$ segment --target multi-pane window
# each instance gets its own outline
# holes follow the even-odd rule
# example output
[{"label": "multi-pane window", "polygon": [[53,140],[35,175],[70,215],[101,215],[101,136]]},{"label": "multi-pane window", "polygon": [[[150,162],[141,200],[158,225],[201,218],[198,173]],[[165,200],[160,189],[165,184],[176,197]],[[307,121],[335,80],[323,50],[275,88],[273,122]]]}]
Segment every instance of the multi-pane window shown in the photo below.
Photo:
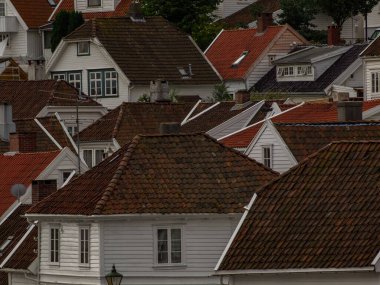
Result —
[{"label": "multi-pane window", "polygon": [[94,72],[94,71],[89,73],[90,83],[90,96],[102,96],[102,72]]},{"label": "multi-pane window", "polygon": [[79,56],[86,55],[90,55],[90,42],[86,42],[88,41],[84,42],[78,42],[77,45],[77,55]]},{"label": "multi-pane window", "polygon": [[371,74],[371,89],[372,93],[379,93],[379,78],[380,72],[374,72],[372,73]]},{"label": "multi-pane window", "polygon": [[296,77],[312,76],[313,74],[313,70],[311,65],[301,65],[299,66],[293,66],[277,67],[277,76],[279,77],[286,76],[291,77],[298,76]]},{"label": "multi-pane window", "polygon": [[157,242],[156,264],[179,264],[183,263],[182,237],[182,229],[175,227],[165,227],[161,228],[157,228],[157,237],[156,244]]},{"label": "multi-pane window", "polygon": [[50,262],[53,263],[58,263],[59,261],[59,239],[60,231],[59,227],[51,227],[50,230]]},{"label": "multi-pane window", "polygon": [[90,230],[89,227],[81,227],[80,230],[80,264],[84,265],[88,265],[89,263],[89,234]]},{"label": "multi-pane window", "polygon": [[0,16],[5,16],[6,11],[5,8],[6,10],[5,6],[5,2],[0,2]]},{"label": "multi-pane window", "polygon": [[93,167],[92,150],[83,150],[83,158],[89,168],[92,168]]},{"label": "multi-pane window", "polygon": [[272,166],[272,147],[270,146],[263,146],[262,149],[262,153],[263,163],[266,167],[271,168]]},{"label": "multi-pane window", "polygon": [[78,133],[78,127],[76,126],[68,126],[67,129],[69,133],[72,137]]},{"label": "multi-pane window", "polygon": [[57,80],[66,80],[66,74],[64,73],[55,73],[53,74],[52,75],[52,79]]},{"label": "multi-pane window", "polygon": [[88,7],[100,7],[101,5],[101,0],[88,0],[87,5],[88,3]]},{"label": "multi-pane window", "polygon": [[85,149],[87,150],[83,150],[83,158],[89,168],[91,168],[96,165],[103,161],[104,157],[104,150],[102,149]]},{"label": "multi-pane window", "polygon": [[117,72],[115,71],[106,71],[105,74],[105,96],[116,96],[118,93],[118,89],[117,91],[118,85]]},{"label": "multi-pane window", "polygon": [[68,73],[68,82],[80,91],[82,90],[82,86],[81,85],[82,82],[81,73]]}]

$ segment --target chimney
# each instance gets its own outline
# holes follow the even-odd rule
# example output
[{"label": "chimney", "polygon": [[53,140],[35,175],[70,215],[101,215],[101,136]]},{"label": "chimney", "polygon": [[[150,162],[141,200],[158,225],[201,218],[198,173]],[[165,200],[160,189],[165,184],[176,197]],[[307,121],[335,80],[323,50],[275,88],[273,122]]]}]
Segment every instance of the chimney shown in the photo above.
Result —
[{"label": "chimney", "polygon": [[334,102],[349,101],[349,93],[347,92],[340,92],[334,91],[331,93],[332,99],[333,103]]},{"label": "chimney", "polygon": [[150,84],[150,97],[152,102],[169,102],[171,101],[169,97],[169,86],[168,81],[157,79],[158,80],[151,81]]},{"label": "chimney", "polygon": [[165,122],[160,124],[160,133],[161,135],[176,134],[180,133],[180,123],[174,122]]},{"label": "chimney", "polygon": [[260,13],[262,14],[258,17],[257,18],[257,33],[261,33],[265,32],[265,31],[268,27],[269,26],[273,25],[273,18],[272,13]]},{"label": "chimney", "polygon": [[127,16],[129,16],[132,21],[137,22],[145,22],[144,15],[142,11],[142,9],[141,4],[139,0],[133,0],[129,6]]},{"label": "chimney", "polygon": [[363,102],[361,101],[340,101],[342,102],[337,102],[338,116],[338,121],[344,121],[342,122],[349,121],[361,121],[362,119],[362,115],[363,109],[362,111],[363,106]]},{"label": "chimney", "polygon": [[43,199],[57,191],[57,181],[55,180],[34,180],[32,183],[32,203],[33,205],[37,203]]},{"label": "chimney", "polygon": [[2,140],[9,141],[9,137],[10,133],[15,132],[16,130],[15,124],[14,124],[12,116],[12,106],[6,103],[1,103],[0,106],[0,137]]},{"label": "chimney", "polygon": [[336,46],[341,44],[342,42],[340,37],[341,29],[338,27],[334,25],[330,26],[328,26],[328,45],[331,46]]},{"label": "chimney", "polygon": [[36,133],[12,133],[11,132],[9,142],[10,140],[10,152],[19,152],[23,153],[30,152],[35,152],[36,150]]},{"label": "chimney", "polygon": [[236,105],[242,105],[250,101],[251,93],[245,90],[240,90],[235,93],[235,101]]}]

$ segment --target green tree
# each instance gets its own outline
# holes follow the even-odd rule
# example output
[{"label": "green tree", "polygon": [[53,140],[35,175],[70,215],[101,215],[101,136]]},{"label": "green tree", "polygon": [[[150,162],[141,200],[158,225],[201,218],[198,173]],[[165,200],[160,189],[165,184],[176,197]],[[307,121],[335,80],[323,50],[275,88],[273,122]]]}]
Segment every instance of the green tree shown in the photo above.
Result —
[{"label": "green tree", "polygon": [[148,16],[159,15],[163,17],[177,26],[183,31],[191,35],[194,29],[199,29],[198,25],[205,25],[212,22],[216,18],[213,14],[218,5],[223,0],[152,0],[144,0],[142,6],[144,14]]},{"label": "green tree", "polygon": [[218,102],[219,101],[227,101],[232,100],[233,96],[232,95],[228,93],[228,87],[225,83],[221,83],[214,86],[213,95],[213,100]]},{"label": "green tree", "polygon": [[365,20],[365,37],[367,41],[368,39],[368,14],[371,13],[375,5],[377,5],[380,1],[380,0],[357,0],[357,2],[356,3],[358,12],[362,14],[364,16]]},{"label": "green tree", "polygon": [[288,24],[298,31],[302,33],[310,30],[314,25],[310,22],[315,18],[315,14],[319,11],[316,4],[316,0],[280,0],[280,5],[282,12],[279,16],[280,18],[280,23],[283,24],[287,23]]},{"label": "green tree", "polygon": [[57,14],[57,15],[53,24],[53,27],[51,43],[51,49],[54,53],[54,51],[60,42],[63,37],[64,37],[73,31],[84,23],[84,20],[82,14],[74,11],[72,12],[62,11]]},{"label": "green tree", "polygon": [[194,27],[193,28],[192,36],[200,48],[204,51],[211,43],[220,32],[223,28],[223,24],[222,24],[218,22],[213,22],[211,23],[201,24]]},{"label": "green tree", "polygon": [[358,14],[358,0],[318,0],[318,6],[320,7],[321,11],[331,17],[337,26],[337,27],[341,28],[345,21],[351,17]]}]

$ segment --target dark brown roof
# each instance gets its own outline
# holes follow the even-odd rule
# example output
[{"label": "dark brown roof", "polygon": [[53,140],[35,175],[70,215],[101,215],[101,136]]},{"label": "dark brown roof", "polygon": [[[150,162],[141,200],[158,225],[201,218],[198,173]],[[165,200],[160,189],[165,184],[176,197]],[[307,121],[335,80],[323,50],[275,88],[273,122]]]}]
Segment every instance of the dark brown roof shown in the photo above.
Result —
[{"label": "dark brown roof", "polygon": [[88,142],[93,141],[109,141],[115,138],[121,146],[132,140],[136,135],[141,134],[148,135],[159,134],[159,129],[160,123],[169,122],[176,122],[180,123],[190,111],[194,105],[193,103],[125,103],[114,109],[85,129],[80,134],[80,140]]},{"label": "dark brown roof", "polygon": [[366,49],[362,52],[361,56],[379,56],[380,54],[380,39],[378,36],[376,39],[372,41]]},{"label": "dark brown roof", "polygon": [[[181,32],[163,18],[158,17],[146,17],[145,22],[136,22],[127,17],[94,19],[88,21],[64,39],[68,40],[85,39],[97,37],[113,59],[131,81],[136,85],[148,85],[151,80],[155,80],[159,78],[167,80],[173,84],[187,85],[200,84],[215,84],[220,83],[220,79],[206,60],[201,52],[190,39],[189,36]],[[187,70],[191,63],[193,76],[189,79],[182,79],[181,74],[177,68],[181,67]]]},{"label": "dark brown roof", "polygon": [[333,123],[297,124],[276,123],[275,126],[277,130],[294,156],[300,162],[308,156],[334,141],[345,141],[368,140],[380,140],[380,123],[372,122],[364,122],[340,123],[337,122]]},{"label": "dark brown roof", "polygon": [[0,270],[0,285],[8,285],[8,273],[2,272]]},{"label": "dark brown roof", "polygon": [[380,250],[380,223],[379,219],[380,207],[379,183],[380,179],[380,141],[344,142],[332,143],[261,189],[229,250],[220,266],[219,270],[245,270],[327,268],[354,268],[369,267]]},{"label": "dark brown roof", "polygon": [[19,0],[11,0],[11,2],[17,11],[17,12],[21,17],[28,27],[30,29],[38,29],[39,27],[47,22],[50,15],[53,11],[54,7],[50,5],[48,0],[35,0],[31,1]]},{"label": "dark brown roof", "polygon": [[258,4],[263,6],[262,7],[264,8],[263,12],[270,13],[272,13],[279,10],[280,8],[280,0],[259,0],[254,3],[249,5],[242,9],[227,17],[223,19],[219,20],[219,22],[224,23],[231,27],[239,26],[243,25],[247,25],[255,21],[256,17],[252,14],[251,10],[253,6]]},{"label": "dark brown roof", "polygon": [[[78,97],[78,91],[73,87],[64,81],[44,80],[39,81],[0,81],[0,102],[6,102],[12,105],[13,119],[28,119],[35,118],[38,113],[46,106],[76,106],[76,100]],[[90,98],[82,96],[84,100],[80,101],[80,106],[102,106]]]},{"label": "dark brown roof", "polygon": [[125,146],[112,156],[33,207],[28,213],[51,214],[98,215],[157,213],[161,214],[176,213],[233,213],[241,212],[256,189],[276,177],[276,173],[233,150],[226,148],[206,135],[168,135],[164,136],[136,136],[131,143]]},{"label": "dark brown roof", "polygon": [[354,45],[345,53],[332,65],[320,76],[314,81],[293,81],[283,82],[285,81],[278,82],[276,76],[276,67],[273,68],[263,77],[255,84],[254,89],[259,92],[285,92],[289,93],[304,92],[315,92],[324,93],[324,90],[331,84],[352,64],[358,59],[361,52],[366,48],[367,44],[361,44],[359,45]]}]

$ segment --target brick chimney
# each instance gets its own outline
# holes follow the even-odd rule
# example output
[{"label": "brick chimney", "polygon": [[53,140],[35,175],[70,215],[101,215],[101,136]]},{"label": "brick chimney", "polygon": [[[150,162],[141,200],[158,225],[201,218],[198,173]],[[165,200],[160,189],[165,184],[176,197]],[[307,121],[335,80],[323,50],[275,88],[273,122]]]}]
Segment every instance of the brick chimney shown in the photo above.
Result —
[{"label": "brick chimney", "polygon": [[344,121],[342,122],[349,121],[362,121],[363,103],[362,101],[340,101],[342,102],[337,102],[338,116],[338,121]]},{"label": "brick chimney", "polygon": [[19,152],[23,153],[30,152],[35,152],[36,150],[36,133],[11,133],[10,136],[10,151],[13,152]]},{"label": "brick chimney", "polygon": [[32,204],[36,204],[37,203],[43,199],[57,191],[57,181],[55,180],[34,180],[32,183]]},{"label": "brick chimney", "polygon": [[265,31],[268,27],[269,26],[273,25],[273,18],[272,13],[260,13],[262,14],[258,17],[257,18],[257,33],[261,33],[265,32]]},{"label": "brick chimney", "polygon": [[332,46],[336,46],[342,44],[341,37],[340,39],[341,30],[339,27],[332,25],[333,26],[328,26],[328,45]]}]

